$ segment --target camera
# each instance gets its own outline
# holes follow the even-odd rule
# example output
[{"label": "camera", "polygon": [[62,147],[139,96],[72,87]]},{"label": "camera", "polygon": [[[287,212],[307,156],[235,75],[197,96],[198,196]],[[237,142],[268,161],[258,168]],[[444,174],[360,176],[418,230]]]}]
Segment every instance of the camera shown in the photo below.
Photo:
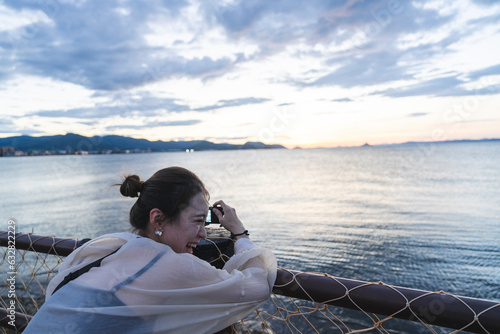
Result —
[{"label": "camera", "polygon": [[219,210],[223,215],[224,213],[222,207],[218,206],[214,207],[209,207],[209,209],[206,220],[205,225],[214,224],[220,224],[218,216],[213,212],[215,208],[217,210]]}]

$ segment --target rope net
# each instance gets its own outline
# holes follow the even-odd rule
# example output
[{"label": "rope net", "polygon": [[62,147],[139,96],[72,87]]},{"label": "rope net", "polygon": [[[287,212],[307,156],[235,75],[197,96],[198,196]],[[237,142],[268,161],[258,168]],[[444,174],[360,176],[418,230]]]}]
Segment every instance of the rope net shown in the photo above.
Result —
[{"label": "rope net", "polygon": [[[439,291],[431,292],[394,287],[380,282],[373,283],[356,281],[333,277],[327,274],[297,272],[280,268],[272,296],[254,312],[220,333],[439,333],[459,333],[465,330],[477,333],[500,333],[500,303],[479,300],[456,296]],[[16,233],[16,248],[9,247],[7,232],[0,232],[0,245],[2,249],[2,258],[0,262],[0,333],[21,333],[27,323],[43,304],[47,285],[56,274],[59,266],[67,255],[84,241],[51,237],[44,237]],[[233,253],[233,242],[223,230],[211,229],[207,240],[199,244],[195,254],[220,269]],[[451,323],[447,318],[446,307],[453,306]],[[428,324],[430,323],[456,328],[453,330]],[[15,327],[11,321],[15,317]]]}]

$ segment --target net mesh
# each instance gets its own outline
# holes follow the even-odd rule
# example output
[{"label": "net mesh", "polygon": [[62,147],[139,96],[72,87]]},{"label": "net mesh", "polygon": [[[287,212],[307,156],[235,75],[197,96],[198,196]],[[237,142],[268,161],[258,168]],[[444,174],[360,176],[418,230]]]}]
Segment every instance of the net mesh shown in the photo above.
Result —
[{"label": "net mesh", "polygon": [[[354,287],[347,286],[339,279],[326,274],[308,273],[290,271],[280,268],[286,275],[284,281],[276,282],[272,296],[254,312],[220,333],[395,333],[458,333],[474,324],[478,328],[477,332],[495,333],[498,328],[490,329],[487,323],[482,323],[483,317],[490,316],[493,311],[500,311],[500,303],[492,303],[489,307],[478,312],[469,306],[462,298],[439,291],[426,294],[410,299],[393,287],[380,282],[361,285]],[[13,252],[3,241],[2,258],[0,264],[0,305],[3,313],[0,317],[2,321],[0,329],[4,333],[17,333],[8,327],[9,306],[14,305],[17,318],[22,315],[33,316],[43,304],[47,285],[56,274],[59,266],[64,259],[64,255],[59,254],[55,246],[66,240],[73,240],[76,248],[76,239],[61,239],[47,236],[54,246],[50,248],[50,255],[47,250],[38,251],[35,243],[29,245],[28,250],[18,248]],[[465,325],[458,329],[452,330],[427,324],[413,306],[417,302],[435,294],[443,295],[461,303],[465,311]],[[355,296],[363,294],[363,290],[375,286],[382,287],[400,298],[399,307],[390,316],[380,316],[365,310]],[[231,239],[221,231],[210,234],[205,244],[198,247],[209,251],[204,259],[220,268],[230,256],[232,243]],[[308,293],[316,287],[307,286],[312,277],[319,277],[324,280],[329,280],[342,289],[338,296],[325,295],[320,302],[313,302],[319,298]],[[333,302],[348,298],[357,310],[328,305]],[[305,298],[296,298],[284,296],[282,290],[293,283],[293,289]],[[411,312],[414,322],[392,318],[403,311]],[[4,240],[6,231],[0,234]],[[15,262],[11,257],[15,252]]]}]

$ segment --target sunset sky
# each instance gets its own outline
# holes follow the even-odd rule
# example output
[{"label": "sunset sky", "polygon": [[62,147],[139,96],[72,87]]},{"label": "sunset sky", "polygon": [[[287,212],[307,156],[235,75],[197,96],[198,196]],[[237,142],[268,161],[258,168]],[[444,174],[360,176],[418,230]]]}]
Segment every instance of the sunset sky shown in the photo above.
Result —
[{"label": "sunset sky", "polygon": [[288,147],[340,146],[460,139],[500,138],[500,2],[487,0],[453,1],[327,1],[211,0],[207,1],[47,0],[0,0],[0,138],[24,134],[34,136],[76,133],[87,136],[114,134],[152,140],[188,140],[203,139],[215,142],[241,143],[252,141],[283,144]]}]

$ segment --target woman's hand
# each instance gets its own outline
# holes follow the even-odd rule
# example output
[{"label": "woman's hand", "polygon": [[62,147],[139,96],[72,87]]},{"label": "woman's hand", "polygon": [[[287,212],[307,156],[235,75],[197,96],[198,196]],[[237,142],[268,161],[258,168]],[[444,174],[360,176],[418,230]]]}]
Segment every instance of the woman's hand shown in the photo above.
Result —
[{"label": "woman's hand", "polygon": [[[246,230],[243,224],[236,214],[236,210],[226,204],[221,200],[219,200],[212,205],[215,207],[220,205],[223,209],[224,215],[218,210],[212,210],[217,216],[222,227],[226,228],[229,231],[234,235],[242,233]],[[248,235],[241,235],[236,237],[236,239],[243,237],[248,238]]]}]

